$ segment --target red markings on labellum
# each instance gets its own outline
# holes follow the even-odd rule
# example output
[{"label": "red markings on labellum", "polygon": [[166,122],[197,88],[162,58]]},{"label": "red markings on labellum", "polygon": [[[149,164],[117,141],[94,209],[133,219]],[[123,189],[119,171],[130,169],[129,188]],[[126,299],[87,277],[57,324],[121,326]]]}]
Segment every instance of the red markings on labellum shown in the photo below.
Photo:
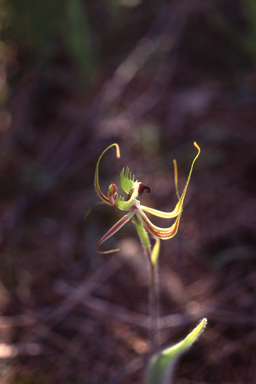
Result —
[{"label": "red markings on labellum", "polygon": [[[150,193],[151,192],[151,188],[142,183],[140,183],[138,187],[138,195],[142,195],[142,194],[144,191],[145,189],[147,193]],[[129,201],[134,191],[134,187],[133,189],[131,189],[127,197],[127,201]]]},{"label": "red markings on labellum", "polygon": [[140,194],[141,196],[144,191],[145,189],[147,193],[150,193],[151,192],[151,188],[142,183],[139,184],[138,192],[139,196]]}]

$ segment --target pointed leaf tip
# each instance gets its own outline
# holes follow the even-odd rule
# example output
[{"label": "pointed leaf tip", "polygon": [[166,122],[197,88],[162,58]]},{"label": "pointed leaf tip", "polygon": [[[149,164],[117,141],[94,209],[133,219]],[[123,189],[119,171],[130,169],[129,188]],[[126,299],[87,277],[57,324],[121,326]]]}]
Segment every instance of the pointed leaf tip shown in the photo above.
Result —
[{"label": "pointed leaf tip", "polygon": [[207,323],[207,318],[203,318],[194,330],[190,333],[180,342],[171,347],[166,349],[152,357],[149,364],[148,371],[145,384],[165,384],[169,383],[173,372],[174,365],[178,358],[194,343],[204,330]]}]

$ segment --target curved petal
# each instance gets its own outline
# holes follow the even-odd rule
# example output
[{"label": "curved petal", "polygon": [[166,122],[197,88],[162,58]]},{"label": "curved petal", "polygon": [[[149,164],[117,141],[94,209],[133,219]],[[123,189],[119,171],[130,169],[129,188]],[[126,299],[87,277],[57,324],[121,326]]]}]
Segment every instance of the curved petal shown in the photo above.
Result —
[{"label": "curved petal", "polygon": [[[142,210],[159,217],[168,219],[169,218],[173,218],[178,216],[182,211],[183,204],[186,193],[188,187],[192,172],[194,164],[198,157],[200,153],[200,147],[196,144],[198,143],[194,142],[194,146],[197,148],[198,152],[193,161],[190,170],[187,181],[182,194],[180,198],[173,211],[171,212],[165,212],[161,211],[151,208],[141,205],[139,206]],[[177,187],[177,182],[175,179],[175,184]],[[176,180],[176,175],[175,178]]]},{"label": "curved petal", "polygon": [[142,205],[140,205],[140,208],[144,211],[149,213],[153,215],[161,218],[165,218],[167,219],[176,217],[179,213],[177,209],[176,208],[178,204],[177,204],[175,208],[172,212],[166,212],[158,210]]},{"label": "curved petal", "polygon": [[138,209],[137,213],[136,213],[146,230],[154,236],[159,238],[163,240],[166,240],[171,238],[175,236],[178,230],[180,219],[182,212],[180,212],[180,213],[176,219],[175,223],[170,227],[166,228],[162,228],[154,225],[148,218],[144,212],[142,210]]},{"label": "curved petal", "polygon": [[101,200],[110,205],[112,205],[108,197],[103,194],[100,188],[99,181],[99,164],[102,157],[108,149],[109,149],[114,146],[116,147],[116,157],[119,158],[120,158],[120,150],[118,144],[114,143],[115,144],[112,144],[103,151],[98,160],[96,165],[95,176],[95,188],[97,193]]},{"label": "curved petal", "polygon": [[160,238],[155,236],[154,235],[155,243],[152,250],[151,255],[151,261],[154,266],[158,265],[157,264],[158,259],[160,251]]},{"label": "curved petal", "polygon": [[[111,228],[100,240],[97,245],[97,248],[104,242],[117,232],[120,229],[133,217],[136,212],[137,211],[132,211],[130,212],[124,216],[113,226]],[[116,251],[118,251],[118,249],[115,250],[103,252],[98,252],[101,253],[108,253]]]},{"label": "curved petal", "polygon": [[177,163],[175,159],[173,159],[174,171],[174,178],[175,184],[176,194],[179,201],[180,197],[178,189],[178,172]]}]

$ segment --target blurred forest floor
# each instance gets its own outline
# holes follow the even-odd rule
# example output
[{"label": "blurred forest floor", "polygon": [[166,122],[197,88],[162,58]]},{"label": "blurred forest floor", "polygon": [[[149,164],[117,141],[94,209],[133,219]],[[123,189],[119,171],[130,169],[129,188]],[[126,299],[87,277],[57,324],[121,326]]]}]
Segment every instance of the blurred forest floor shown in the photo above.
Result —
[{"label": "blurred forest floor", "polygon": [[[122,166],[128,166],[138,179],[152,188],[152,194],[140,197],[145,205],[170,211],[176,204],[172,159],[176,158],[179,169],[179,188],[183,187],[196,152],[192,141],[197,141],[202,151],[193,172],[177,237],[161,243],[159,270],[161,327],[160,338],[162,347],[181,340],[203,317],[208,317],[208,326],[200,339],[177,365],[173,382],[177,384],[247,384],[256,382],[256,182],[256,11],[254,1],[222,0],[189,1],[117,0],[57,0],[33,1],[5,0],[0,3],[0,181],[0,311],[0,383],[121,384],[142,384],[148,352],[148,288],[147,265],[132,223],[128,224],[104,245],[104,249],[121,248],[119,253],[104,255],[96,253],[96,243],[120,216],[120,212],[108,206],[94,205],[98,200],[94,187],[94,170],[99,155],[110,143],[119,142],[122,159],[116,160],[111,150],[102,159],[100,174],[101,187],[105,194],[110,182],[117,182]],[[167,223],[154,220],[159,226]]]}]

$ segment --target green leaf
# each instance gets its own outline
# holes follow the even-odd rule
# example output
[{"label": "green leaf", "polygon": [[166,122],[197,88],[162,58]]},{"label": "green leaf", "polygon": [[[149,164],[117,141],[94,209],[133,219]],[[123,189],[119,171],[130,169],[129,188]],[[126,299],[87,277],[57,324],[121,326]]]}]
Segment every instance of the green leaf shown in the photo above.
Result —
[{"label": "green leaf", "polygon": [[146,384],[169,384],[173,371],[174,365],[178,358],[194,343],[203,331],[207,323],[207,319],[204,318],[192,332],[182,341],[169,348],[168,348],[157,354],[152,357],[150,361],[146,380]]}]

